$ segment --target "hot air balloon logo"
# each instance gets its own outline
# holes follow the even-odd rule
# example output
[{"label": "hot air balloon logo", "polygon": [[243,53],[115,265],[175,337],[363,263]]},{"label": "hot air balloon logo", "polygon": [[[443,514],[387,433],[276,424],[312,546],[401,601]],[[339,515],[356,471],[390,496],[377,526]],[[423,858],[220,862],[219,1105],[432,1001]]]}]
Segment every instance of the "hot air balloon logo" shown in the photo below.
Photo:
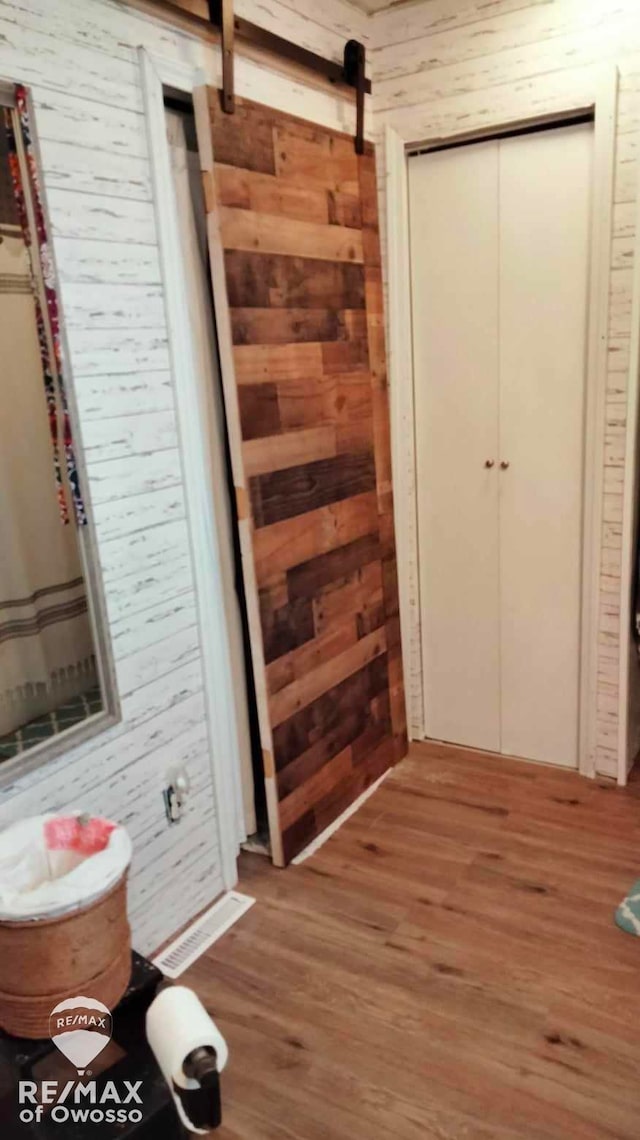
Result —
[{"label": "hot air balloon logo", "polygon": [[109,1043],[112,1033],[112,1017],[108,1008],[99,1000],[82,996],[61,1001],[51,1012],[49,1022],[51,1039],[56,1046],[78,1070],[79,1074],[83,1075],[87,1067]]}]

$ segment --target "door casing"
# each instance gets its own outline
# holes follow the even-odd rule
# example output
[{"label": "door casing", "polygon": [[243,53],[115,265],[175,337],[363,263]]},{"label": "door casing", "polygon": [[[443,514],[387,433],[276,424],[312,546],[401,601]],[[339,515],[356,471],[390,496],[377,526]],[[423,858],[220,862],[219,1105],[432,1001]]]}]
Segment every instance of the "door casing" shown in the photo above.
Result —
[{"label": "door casing", "polygon": [[[415,389],[425,722],[426,736],[577,769],[583,502],[583,463],[593,118],[412,155],[409,166],[414,316]],[[548,299],[556,283],[560,309]],[[540,506],[554,502],[553,517]]]},{"label": "door casing", "polygon": [[[396,509],[396,532],[404,670],[410,738],[424,740],[423,676],[418,569],[415,414],[414,410],[408,197],[408,154],[452,141],[479,140],[495,133],[571,119],[592,111],[594,118],[594,146],[586,394],[584,488],[584,524],[582,570],[579,753],[579,772],[593,778],[596,774],[597,645],[599,605],[599,572],[604,488],[603,455],[607,369],[607,336],[613,207],[618,68],[610,66],[575,69],[575,90],[557,95],[549,79],[542,78],[539,103],[548,104],[549,112],[516,121],[497,115],[480,130],[422,139],[402,137],[390,124],[385,127],[384,149],[388,283],[389,357],[393,473]],[[619,685],[618,784],[627,783],[626,732],[626,685]],[[629,633],[620,621],[620,653],[626,669]],[[625,519],[623,549],[629,545],[629,519]],[[631,377],[630,389],[637,387],[636,375]],[[544,91],[544,83],[549,83],[548,96]]]}]

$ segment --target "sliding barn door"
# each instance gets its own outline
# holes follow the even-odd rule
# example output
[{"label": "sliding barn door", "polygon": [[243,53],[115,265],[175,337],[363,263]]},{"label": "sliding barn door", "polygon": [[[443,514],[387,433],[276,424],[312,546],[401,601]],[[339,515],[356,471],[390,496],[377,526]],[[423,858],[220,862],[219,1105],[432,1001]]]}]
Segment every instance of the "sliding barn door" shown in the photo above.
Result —
[{"label": "sliding barn door", "polygon": [[196,91],[196,116],[207,203],[212,272],[251,629],[253,662],[259,706],[273,856],[277,863],[288,862],[407,750],[400,648],[374,151],[357,157],[352,139],[239,98],[234,116],[222,113],[216,90]]}]

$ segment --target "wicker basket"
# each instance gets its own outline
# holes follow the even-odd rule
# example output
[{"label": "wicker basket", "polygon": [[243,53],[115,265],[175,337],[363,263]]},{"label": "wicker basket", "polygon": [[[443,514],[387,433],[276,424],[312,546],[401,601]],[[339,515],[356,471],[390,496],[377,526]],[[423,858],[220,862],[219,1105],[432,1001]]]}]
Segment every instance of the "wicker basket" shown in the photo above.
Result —
[{"label": "wicker basket", "polygon": [[126,873],[113,888],[89,905],[65,915],[48,919],[0,923],[0,1028],[14,1036],[36,1039],[49,1037],[49,1014],[60,1001],[77,996],[99,999],[111,1010],[119,1002],[129,983],[131,971],[131,938],[126,909]]}]

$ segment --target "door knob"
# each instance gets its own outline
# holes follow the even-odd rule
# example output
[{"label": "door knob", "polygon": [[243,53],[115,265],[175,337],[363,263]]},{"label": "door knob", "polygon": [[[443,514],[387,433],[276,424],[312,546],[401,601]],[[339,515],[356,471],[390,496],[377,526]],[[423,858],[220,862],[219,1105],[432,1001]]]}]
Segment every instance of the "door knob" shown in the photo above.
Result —
[{"label": "door knob", "polygon": [[503,460],[500,463],[500,469],[505,470],[509,468],[509,461]]},{"label": "door knob", "polygon": [[494,467],[495,463],[496,462],[492,459],[487,459],[484,464],[485,468],[489,469]]}]

